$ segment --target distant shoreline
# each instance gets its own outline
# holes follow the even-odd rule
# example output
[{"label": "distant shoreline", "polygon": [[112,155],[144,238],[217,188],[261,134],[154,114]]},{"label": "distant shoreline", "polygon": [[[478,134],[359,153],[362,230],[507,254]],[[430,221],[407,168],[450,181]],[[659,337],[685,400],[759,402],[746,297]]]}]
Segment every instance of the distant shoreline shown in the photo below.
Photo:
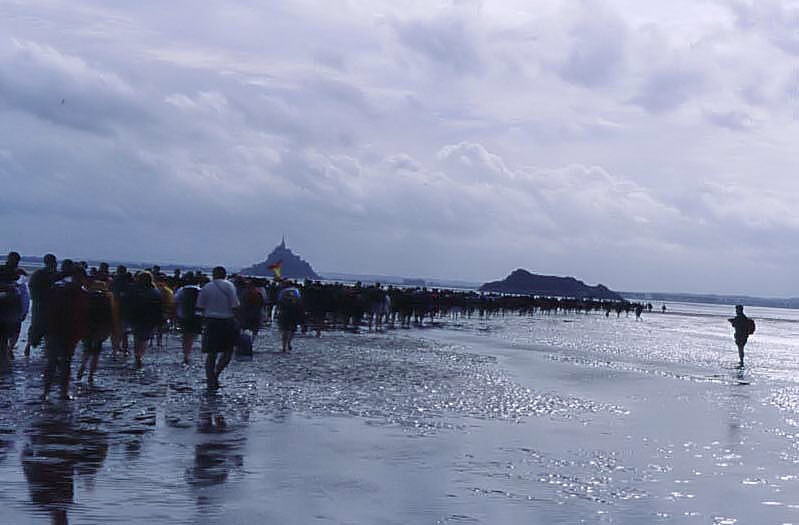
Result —
[{"label": "distant shoreline", "polygon": [[625,299],[630,300],[663,303],[673,302],[730,305],[742,304],[748,306],[769,307],[776,308],[799,309],[799,298],[770,298],[745,296],[710,294],[668,293],[630,292],[619,292]]}]

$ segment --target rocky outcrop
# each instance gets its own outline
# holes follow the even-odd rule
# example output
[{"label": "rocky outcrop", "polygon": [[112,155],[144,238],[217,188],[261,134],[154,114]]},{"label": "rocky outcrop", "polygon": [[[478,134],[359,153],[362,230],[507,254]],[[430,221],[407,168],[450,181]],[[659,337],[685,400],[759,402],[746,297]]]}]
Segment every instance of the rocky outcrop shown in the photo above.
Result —
[{"label": "rocky outcrop", "polygon": [[286,247],[284,238],[281,243],[268,255],[265,261],[253,265],[242,269],[240,273],[244,275],[273,277],[274,273],[269,267],[281,262],[281,276],[290,279],[307,279],[316,280],[320,279],[309,263]]},{"label": "rocky outcrop", "polygon": [[480,287],[480,291],[489,292],[552,297],[564,297],[580,299],[623,300],[622,296],[602,285],[590,286],[572,277],[562,277],[533,274],[523,269],[517,269],[503,280],[486,283]]}]

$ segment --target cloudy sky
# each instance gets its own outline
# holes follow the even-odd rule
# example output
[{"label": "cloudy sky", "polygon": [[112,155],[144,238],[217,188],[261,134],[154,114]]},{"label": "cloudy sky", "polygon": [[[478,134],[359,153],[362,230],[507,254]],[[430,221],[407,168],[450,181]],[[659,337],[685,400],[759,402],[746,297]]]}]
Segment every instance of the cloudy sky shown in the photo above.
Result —
[{"label": "cloudy sky", "polygon": [[263,259],[285,232],[289,245],[322,271],[398,274],[482,281],[501,277],[516,267],[603,283],[615,289],[799,295],[799,148],[799,4],[786,0],[294,0],[290,2],[236,1],[0,0],[0,248],[38,256],[49,250],[61,256],[223,264],[236,268]]}]

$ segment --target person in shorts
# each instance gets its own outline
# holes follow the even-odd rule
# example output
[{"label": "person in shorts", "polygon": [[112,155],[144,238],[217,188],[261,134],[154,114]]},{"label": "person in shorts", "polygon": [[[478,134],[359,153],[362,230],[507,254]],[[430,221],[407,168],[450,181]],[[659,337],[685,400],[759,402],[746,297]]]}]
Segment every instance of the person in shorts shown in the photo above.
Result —
[{"label": "person in shorts", "polygon": [[212,280],[201,289],[197,301],[197,308],[203,311],[205,330],[202,351],[207,354],[206,361],[206,372],[207,384],[209,388],[219,388],[219,376],[231,360],[238,331],[236,319],[236,310],[240,307],[235,287],[227,278],[226,268],[217,265],[212,272]]}]

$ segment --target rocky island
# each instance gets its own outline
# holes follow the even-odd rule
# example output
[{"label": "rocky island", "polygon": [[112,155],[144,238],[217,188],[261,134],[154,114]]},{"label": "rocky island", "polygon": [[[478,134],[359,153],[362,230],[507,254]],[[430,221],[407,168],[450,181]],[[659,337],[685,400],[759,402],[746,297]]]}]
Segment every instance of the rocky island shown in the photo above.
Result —
[{"label": "rocky island", "polygon": [[242,269],[240,273],[243,275],[273,277],[273,272],[270,267],[280,263],[281,269],[281,276],[290,279],[302,279],[319,280],[320,278],[309,263],[286,247],[285,238],[283,238],[280,244],[274,248],[264,261]]},{"label": "rocky island", "polygon": [[478,289],[484,292],[507,293],[525,295],[556,297],[564,297],[580,299],[593,299],[623,301],[622,296],[601,284],[594,286],[590,286],[572,277],[560,277],[534,274],[524,269],[517,269],[503,280],[485,283]]}]

